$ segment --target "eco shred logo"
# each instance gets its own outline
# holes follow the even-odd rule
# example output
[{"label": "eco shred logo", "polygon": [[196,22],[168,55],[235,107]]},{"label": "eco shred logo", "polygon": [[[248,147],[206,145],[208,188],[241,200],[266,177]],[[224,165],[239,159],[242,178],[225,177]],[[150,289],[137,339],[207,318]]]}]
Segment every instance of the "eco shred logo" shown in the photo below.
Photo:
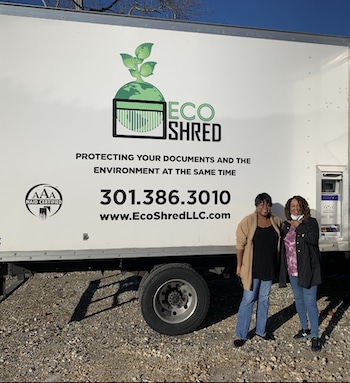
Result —
[{"label": "eco shred logo", "polygon": [[149,61],[143,61],[150,56],[153,44],[151,43],[145,43],[138,46],[135,51],[135,56],[123,53],[121,55],[124,65],[128,68],[130,73],[135,79],[135,81],[130,82],[121,87],[117,92],[113,103],[114,119],[113,136],[117,137],[132,137],[165,138],[166,128],[166,103],[162,94],[155,86],[148,82],[144,81],[143,77],[147,77],[153,74],[154,68],[157,62]]},{"label": "eco shred logo", "polygon": [[136,48],[134,56],[124,53],[120,54],[124,65],[135,80],[127,83],[118,90],[113,101],[113,137],[124,137],[141,138],[164,139],[182,141],[220,142],[222,138],[221,124],[215,121],[215,109],[210,103],[203,103],[198,105],[194,102],[188,101],[181,103],[177,101],[170,101],[166,102],[164,96],[158,88],[143,79],[152,76],[157,63],[153,61],[146,61],[151,54],[153,43],[143,43]]},{"label": "eco shred logo", "polygon": [[54,215],[59,211],[62,206],[63,200],[60,191],[56,188],[47,184],[38,184],[31,188],[27,193],[25,199],[25,204],[30,213],[34,215],[43,220]]}]

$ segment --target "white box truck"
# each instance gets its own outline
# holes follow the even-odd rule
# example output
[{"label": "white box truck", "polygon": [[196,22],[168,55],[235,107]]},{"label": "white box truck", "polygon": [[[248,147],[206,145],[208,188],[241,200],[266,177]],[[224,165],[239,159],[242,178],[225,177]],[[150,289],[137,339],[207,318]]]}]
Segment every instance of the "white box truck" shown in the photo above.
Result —
[{"label": "white box truck", "polygon": [[203,320],[208,310],[210,293],[206,281],[207,271],[221,272],[235,265],[235,231],[239,220],[254,210],[254,199],[261,191],[272,195],[274,213],[284,218],[283,207],[288,198],[297,194],[307,199],[320,227],[320,246],[322,251],[349,252],[349,38],[281,32],[225,26],[59,10],[0,4],[0,180],[0,273],[3,280],[10,267],[36,272],[66,269],[116,268],[138,271],[144,274],[139,289],[141,309],[146,322],[155,330],[165,334],[182,334],[194,330]]}]

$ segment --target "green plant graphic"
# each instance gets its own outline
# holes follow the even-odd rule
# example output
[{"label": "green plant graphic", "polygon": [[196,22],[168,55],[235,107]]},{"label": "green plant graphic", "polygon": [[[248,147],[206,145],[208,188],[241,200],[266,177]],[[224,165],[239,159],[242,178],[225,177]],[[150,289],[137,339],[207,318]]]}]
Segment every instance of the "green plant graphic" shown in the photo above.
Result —
[{"label": "green plant graphic", "polygon": [[117,117],[119,122],[128,129],[134,132],[147,132],[153,130],[163,122],[163,108],[164,98],[161,92],[153,85],[143,79],[152,75],[157,62],[149,61],[144,61],[150,56],[153,45],[152,43],[143,43],[136,48],[134,56],[124,53],[121,54],[123,64],[128,68],[131,75],[135,80],[124,85],[118,90],[115,97],[117,100]]},{"label": "green plant graphic", "polygon": [[[144,82],[143,77],[147,77],[153,74],[154,68],[157,62],[142,62],[150,56],[153,44],[151,43],[144,43],[137,47],[135,51],[135,57],[131,56],[132,55],[122,53],[121,55],[124,65],[128,68],[131,75],[136,78],[137,82]],[[139,64],[141,66],[139,69]]]}]

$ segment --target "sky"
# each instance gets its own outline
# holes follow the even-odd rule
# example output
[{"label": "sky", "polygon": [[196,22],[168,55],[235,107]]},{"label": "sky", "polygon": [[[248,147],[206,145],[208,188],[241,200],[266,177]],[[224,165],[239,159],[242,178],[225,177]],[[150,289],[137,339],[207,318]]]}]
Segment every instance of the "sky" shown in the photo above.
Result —
[{"label": "sky", "polygon": [[238,26],[242,26],[287,31],[302,32],[331,35],[350,36],[350,0],[202,0],[203,8],[206,13],[200,21]]},{"label": "sky", "polygon": [[[202,0],[202,8],[201,17],[197,21],[220,24],[287,31],[312,33],[330,35],[346,36],[350,37],[350,0]],[[3,0],[14,3],[41,4],[41,0]]]}]

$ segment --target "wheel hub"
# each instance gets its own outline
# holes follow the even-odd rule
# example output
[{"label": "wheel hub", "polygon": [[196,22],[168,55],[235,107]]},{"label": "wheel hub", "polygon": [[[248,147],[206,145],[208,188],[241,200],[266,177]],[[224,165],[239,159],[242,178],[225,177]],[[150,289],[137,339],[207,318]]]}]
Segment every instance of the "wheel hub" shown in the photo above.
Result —
[{"label": "wheel hub", "polygon": [[186,301],[179,290],[172,290],[174,291],[170,291],[167,298],[167,302],[172,306],[183,306],[183,305],[185,302]]}]

